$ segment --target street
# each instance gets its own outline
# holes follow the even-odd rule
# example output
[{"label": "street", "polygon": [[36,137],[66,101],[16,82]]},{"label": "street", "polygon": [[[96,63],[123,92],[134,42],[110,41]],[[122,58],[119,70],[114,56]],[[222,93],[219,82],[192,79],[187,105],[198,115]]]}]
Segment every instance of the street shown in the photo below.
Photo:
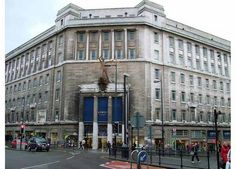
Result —
[{"label": "street", "polygon": [[34,152],[10,150],[5,150],[6,156],[6,169],[94,169],[104,169],[104,167],[100,167],[100,165],[109,161],[109,160],[103,157],[107,155],[104,153],[99,152],[95,152],[79,151],[73,152],[73,150],[72,149],[68,150],[55,150],[53,149],[48,152]]}]

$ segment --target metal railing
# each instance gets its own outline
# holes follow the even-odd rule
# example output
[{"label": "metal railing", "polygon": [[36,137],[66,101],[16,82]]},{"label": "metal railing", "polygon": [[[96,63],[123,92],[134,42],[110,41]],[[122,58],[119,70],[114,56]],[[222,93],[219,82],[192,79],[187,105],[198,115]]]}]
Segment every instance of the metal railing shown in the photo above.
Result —
[{"label": "metal railing", "polygon": [[[195,169],[193,168],[202,169],[215,169],[216,167],[216,161],[215,154],[212,154],[208,152],[210,151],[204,152],[198,152],[199,162],[196,159],[196,155],[194,158],[195,160],[193,164],[192,161],[192,155],[188,151],[182,150],[176,150],[178,151],[170,150],[166,150],[166,148],[163,152],[161,148],[157,149],[144,149],[146,150],[148,154],[148,158],[146,162],[142,162],[142,164],[147,165],[170,168],[179,169]],[[131,150],[127,147],[114,147],[109,150],[109,156],[110,158],[119,160],[128,161],[132,163],[136,163],[136,161],[132,160],[130,156],[131,152]]]}]

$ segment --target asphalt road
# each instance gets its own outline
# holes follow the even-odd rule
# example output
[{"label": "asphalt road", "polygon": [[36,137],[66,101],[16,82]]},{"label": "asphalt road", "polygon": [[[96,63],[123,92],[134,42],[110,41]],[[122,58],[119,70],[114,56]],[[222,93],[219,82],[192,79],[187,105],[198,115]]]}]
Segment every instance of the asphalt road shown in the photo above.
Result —
[{"label": "asphalt road", "polygon": [[5,153],[6,153],[5,158],[6,169],[103,169],[105,168],[99,166],[109,161],[111,161],[103,157],[107,155],[106,154],[98,152],[94,152],[80,151],[73,152],[73,150],[52,150],[48,152],[34,152],[22,151],[10,150],[6,150]]}]

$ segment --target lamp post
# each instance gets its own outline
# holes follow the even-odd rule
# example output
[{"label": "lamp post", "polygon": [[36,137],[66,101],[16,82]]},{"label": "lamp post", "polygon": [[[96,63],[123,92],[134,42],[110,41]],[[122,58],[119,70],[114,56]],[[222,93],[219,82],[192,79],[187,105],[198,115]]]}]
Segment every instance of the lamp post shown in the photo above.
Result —
[{"label": "lamp post", "polygon": [[219,154],[218,139],[218,124],[217,126],[218,115],[222,114],[221,113],[221,111],[218,111],[217,113],[216,108],[214,108],[214,113],[215,127],[216,142],[217,159],[217,169],[220,169],[219,162]]},{"label": "lamp post", "polygon": [[129,75],[125,73],[123,74],[124,78],[124,85],[123,83],[124,87],[124,118],[123,116],[124,124],[124,143],[126,146],[128,142],[127,139],[127,134],[126,136],[127,132],[127,128],[128,124],[127,121],[128,123],[127,111],[126,106],[127,108],[126,101],[127,101],[126,96],[126,80],[129,76]]}]

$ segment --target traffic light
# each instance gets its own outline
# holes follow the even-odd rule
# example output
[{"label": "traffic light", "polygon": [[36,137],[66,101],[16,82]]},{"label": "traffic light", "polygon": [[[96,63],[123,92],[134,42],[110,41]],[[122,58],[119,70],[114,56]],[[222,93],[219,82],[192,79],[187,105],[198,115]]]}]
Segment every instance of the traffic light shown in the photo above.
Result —
[{"label": "traffic light", "polygon": [[23,123],[20,128],[21,128],[21,134],[25,133],[24,132],[25,126]]}]

